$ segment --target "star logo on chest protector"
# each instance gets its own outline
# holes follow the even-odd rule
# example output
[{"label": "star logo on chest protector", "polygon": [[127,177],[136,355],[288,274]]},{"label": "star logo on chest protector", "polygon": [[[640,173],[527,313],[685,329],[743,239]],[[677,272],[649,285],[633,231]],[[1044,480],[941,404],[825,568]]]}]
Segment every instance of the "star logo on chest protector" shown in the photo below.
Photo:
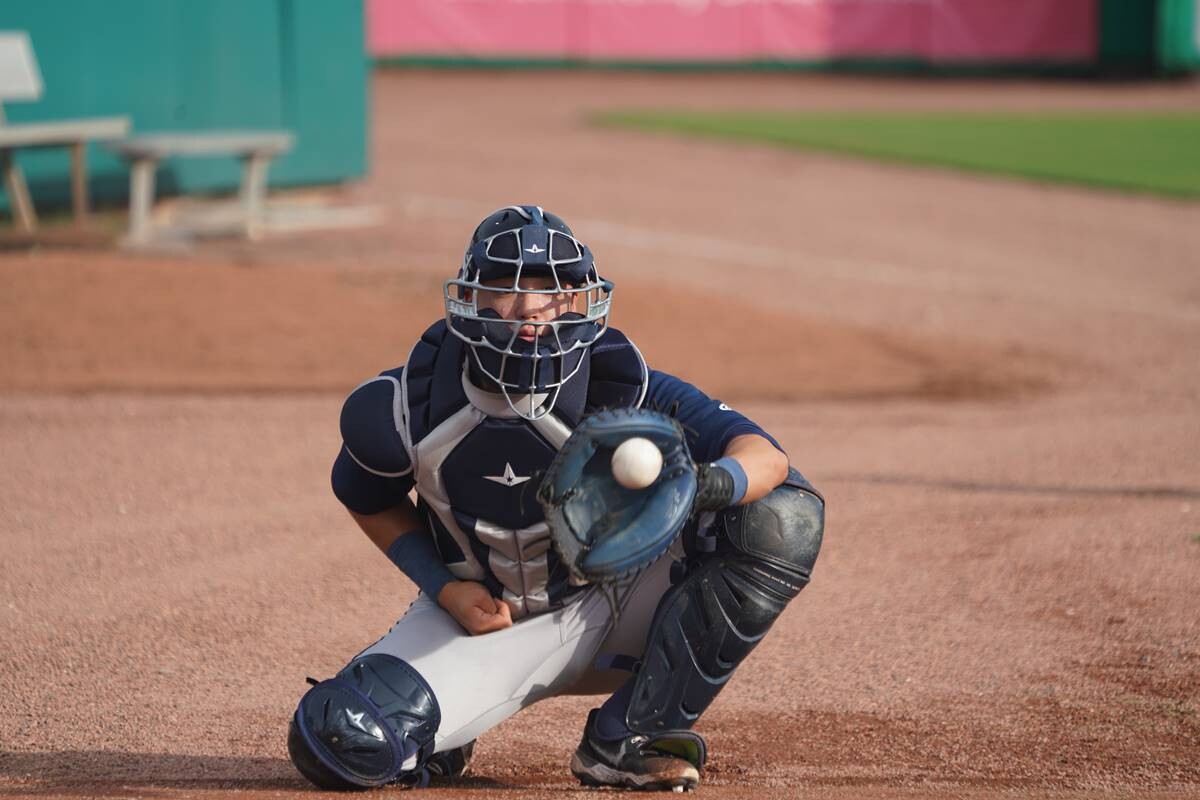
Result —
[{"label": "star logo on chest protector", "polygon": [[517,476],[512,469],[511,464],[506,462],[505,468],[503,474],[499,476],[482,476],[487,480],[502,484],[508,486],[515,486],[521,484],[530,480],[530,476]]}]

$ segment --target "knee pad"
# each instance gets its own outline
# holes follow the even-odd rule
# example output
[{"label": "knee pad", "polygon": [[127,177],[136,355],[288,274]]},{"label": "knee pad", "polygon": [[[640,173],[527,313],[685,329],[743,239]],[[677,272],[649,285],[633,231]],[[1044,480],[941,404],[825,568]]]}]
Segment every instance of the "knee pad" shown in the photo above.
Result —
[{"label": "knee pad", "polygon": [[760,501],[723,511],[715,520],[708,536],[716,539],[660,601],[646,644],[625,720],[631,730],[648,735],[662,731],[690,728],[786,607],[809,581],[823,535],[824,501],[794,469],[786,482]]},{"label": "knee pad", "polygon": [[747,560],[765,569],[763,577],[779,583],[777,590],[794,597],[808,582],[822,543],[824,522],[824,503],[821,497],[798,471],[791,469],[786,481],[765,497],[753,503],[725,510],[714,522],[715,550],[717,554]]},{"label": "knee pad", "polygon": [[384,654],[371,654],[352,661],[332,679],[316,683],[301,700],[289,728],[288,751],[299,772],[322,789],[348,789],[380,786],[420,770],[433,753],[434,737],[440,723],[440,709],[429,685],[416,670],[400,659]]}]

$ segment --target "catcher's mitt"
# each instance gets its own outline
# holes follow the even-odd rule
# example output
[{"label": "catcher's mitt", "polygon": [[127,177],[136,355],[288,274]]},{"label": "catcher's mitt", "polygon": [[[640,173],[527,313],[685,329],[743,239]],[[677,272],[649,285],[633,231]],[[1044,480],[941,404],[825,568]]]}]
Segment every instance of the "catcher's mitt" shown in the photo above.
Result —
[{"label": "catcher's mitt", "polygon": [[[553,543],[575,580],[606,584],[635,573],[654,561],[666,551],[691,514],[697,490],[697,471],[686,446],[683,430],[677,421],[657,412],[623,409],[598,412],[584,419],[569,437],[546,472],[537,495],[543,507]],[[656,481],[642,489],[625,489],[614,479],[611,463],[613,451],[631,436],[649,439],[663,455],[663,467]]]}]

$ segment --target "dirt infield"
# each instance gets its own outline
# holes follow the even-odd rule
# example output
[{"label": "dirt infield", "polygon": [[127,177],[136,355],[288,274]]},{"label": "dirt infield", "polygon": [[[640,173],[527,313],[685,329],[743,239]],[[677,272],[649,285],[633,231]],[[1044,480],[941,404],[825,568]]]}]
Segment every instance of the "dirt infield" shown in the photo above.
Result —
[{"label": "dirt infield", "polygon": [[[498,204],[535,201],[565,214],[618,285],[615,318],[657,366],[685,376],[764,423],[829,500],[827,540],[813,580],[701,722],[713,752],[701,793],[714,797],[1185,797],[1200,788],[1200,205],[590,128],[579,121],[588,109],[647,106],[1141,108],[1200,106],[1195,84],[1152,87],[839,80],[811,77],[398,72],[376,78],[371,180],[345,191],[350,200],[381,204],[388,224],[365,232],[297,236],[254,245],[215,241],[171,255],[51,245],[0,250],[0,723],[0,797],[279,797],[308,792],[284,755],[283,728],[308,675],[326,676],[385,630],[412,598],[412,589],[354,528],[327,488],[341,396],[363,378],[403,361],[413,338],[440,313],[440,283],[455,267],[471,225]],[[473,778],[427,790],[445,797],[580,797],[565,767],[592,698],[561,698],[531,707],[481,739]],[[539,113],[513,113],[514,97]]]}]

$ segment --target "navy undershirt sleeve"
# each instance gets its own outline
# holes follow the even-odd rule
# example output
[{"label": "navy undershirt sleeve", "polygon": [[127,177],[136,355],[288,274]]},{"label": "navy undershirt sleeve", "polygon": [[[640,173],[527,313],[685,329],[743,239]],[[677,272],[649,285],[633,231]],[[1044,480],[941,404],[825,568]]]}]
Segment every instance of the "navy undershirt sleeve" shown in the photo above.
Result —
[{"label": "navy undershirt sleeve", "polygon": [[714,461],[721,457],[732,439],[743,434],[754,434],[764,437],[783,453],[783,448],[757,424],[723,403],[710,397],[694,386],[674,376],[653,369],[649,376],[649,386],[643,407],[673,416],[684,428],[689,449],[694,460],[701,463]]},{"label": "navy undershirt sleeve", "polygon": [[376,514],[400,504],[415,484],[412,474],[399,477],[383,477],[370,472],[362,467],[351,457],[346,448],[342,447],[333,465],[331,479],[334,494],[350,510],[364,515]]}]

